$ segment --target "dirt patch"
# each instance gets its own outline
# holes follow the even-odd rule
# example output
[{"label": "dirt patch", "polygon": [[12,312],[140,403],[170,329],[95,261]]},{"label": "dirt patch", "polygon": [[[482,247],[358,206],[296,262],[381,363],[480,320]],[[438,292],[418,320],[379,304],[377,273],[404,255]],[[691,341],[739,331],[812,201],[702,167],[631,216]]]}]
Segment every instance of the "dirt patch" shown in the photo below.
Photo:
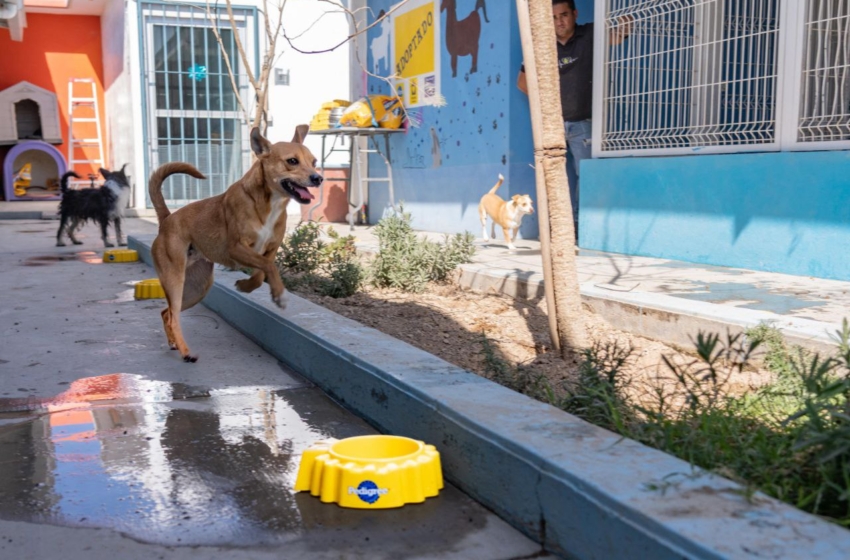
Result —
[{"label": "dirt patch", "polygon": [[[518,300],[501,295],[484,293],[463,289],[455,285],[431,285],[425,293],[417,294],[370,287],[349,298],[339,299],[298,292],[302,296],[328,309],[408,343],[463,368],[492,379],[494,374],[488,363],[483,337],[489,339],[495,356],[514,366],[522,366],[534,376],[542,374],[557,391],[577,378],[579,364],[575,361],[566,361],[551,349],[545,300]],[[669,369],[663,364],[662,355],[677,361],[689,361],[695,358],[690,352],[619,330],[585,307],[584,311],[588,340],[604,343],[613,342],[620,346],[633,348],[632,356],[623,372],[637,381],[653,383],[659,380],[669,380]],[[766,372],[752,371],[733,377],[728,388],[733,393],[744,392],[764,383],[771,377]]]}]

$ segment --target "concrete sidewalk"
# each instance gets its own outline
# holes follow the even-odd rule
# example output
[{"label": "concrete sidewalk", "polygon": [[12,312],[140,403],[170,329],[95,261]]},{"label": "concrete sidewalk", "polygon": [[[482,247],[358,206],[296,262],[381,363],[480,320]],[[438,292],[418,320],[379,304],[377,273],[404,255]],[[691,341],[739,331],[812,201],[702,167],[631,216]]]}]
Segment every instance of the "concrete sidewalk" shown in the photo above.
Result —
[{"label": "concrete sidewalk", "polygon": [[[187,365],[167,345],[160,316],[162,301],[134,300],[133,282],[156,276],[145,262],[104,264],[97,226],[87,224],[80,236],[82,246],[55,247],[56,222],[37,220],[0,221],[0,332],[4,338],[0,351],[0,558],[81,560],[212,559],[388,559],[398,558],[479,560],[549,557],[540,546],[448,482],[438,497],[396,510],[347,510],[292,489],[302,451],[319,440],[375,433],[375,428],[341,407],[317,387],[244,336],[208,307],[199,305],[181,314],[186,335],[204,361]],[[129,235],[156,233],[155,223],[129,218],[124,229]]]},{"label": "concrete sidewalk", "polygon": [[[151,550],[181,559],[196,552],[208,557],[271,557],[281,545],[296,557],[341,550],[353,542],[329,541],[337,522],[323,518],[297,540],[271,538],[264,551],[219,548],[223,540],[239,547],[255,537],[253,519],[277,525],[279,499],[303,521],[315,501],[295,499],[294,510],[284,491],[265,492],[264,468],[241,468],[248,447],[263,451],[254,441],[276,441],[266,425],[272,410],[283,435],[292,432],[297,391],[323,397],[289,371],[290,367],[379,431],[408,435],[439,445],[447,478],[549,550],[580,558],[703,558],[769,556],[779,558],[844,558],[849,548],[846,531],[763,496],[747,501],[740,487],[719,477],[693,472],[687,463],[630,441],[484,379],[292,295],[286,311],[272,305],[265,290],[243,295],[232,288],[239,272],[220,271],[204,306],[183,314],[203,361],[188,368],[164,348],[156,306],[126,299],[126,283],[153,273],[146,265],[109,265],[108,276],[96,273],[100,246],[90,225],[84,247],[52,248],[56,222],[6,221],[0,243],[8,300],[0,308],[9,325],[7,347],[13,359],[0,360],[7,373],[8,415],[0,423],[15,444],[9,476],[0,477],[0,505],[13,488],[24,492],[24,501],[7,501],[8,511],[0,516],[0,535],[15,535],[12,544],[0,539],[0,553],[26,558],[50,558],[60,540],[82,544],[63,547],[63,558],[149,557]],[[36,441],[29,436],[43,434],[47,415],[21,417],[17,402],[67,404],[52,398],[72,379],[70,389],[80,395],[79,374],[102,376],[84,385],[102,399],[102,387],[114,379],[129,390],[120,398],[92,404],[91,412],[106,429],[77,437],[64,425],[85,423],[57,420],[55,437]],[[545,556],[491,516],[474,534],[416,557],[533,557]],[[306,438],[278,443],[290,461],[312,437],[365,427],[328,409],[322,413],[305,403],[302,422],[309,431]],[[219,507],[198,505],[220,493],[206,491],[207,472],[225,482],[223,487],[246,512],[227,535],[206,521]],[[69,470],[31,486],[20,484],[44,468],[15,470],[19,462],[44,457],[66,462]],[[63,498],[68,528],[39,526],[9,519],[26,519]],[[127,220],[132,243],[149,263],[149,245],[156,227],[152,221]],[[89,469],[79,473],[97,478],[75,485],[76,461],[88,458],[87,450],[101,456],[106,469]],[[155,505],[168,495],[168,507],[147,520],[135,499],[150,495]],[[436,510],[421,529],[434,535],[433,523],[467,527]],[[169,480],[189,481],[202,492],[175,495]],[[375,533],[353,556],[376,557],[372,543],[385,542]],[[233,326],[282,363],[282,368],[229,327]],[[175,540],[214,545],[199,549],[171,548]],[[65,271],[61,277],[30,272],[52,265]],[[647,483],[676,480],[662,492],[648,491]],[[352,526],[355,541],[378,521]],[[104,504],[124,510],[118,527]],[[448,511],[464,514],[472,509],[451,501]],[[156,465],[168,464],[171,476],[158,476]],[[361,249],[369,249],[368,233],[360,233]],[[128,476],[145,484],[123,488]],[[137,544],[119,533],[159,544]],[[44,319],[32,321],[36,302]],[[229,465],[239,477],[220,476]],[[99,555],[81,549],[96,542]],[[91,440],[92,449],[72,446]],[[273,393],[274,408],[262,403]],[[56,389],[56,371],[65,373]],[[479,263],[464,272],[473,276]],[[101,525],[114,531],[91,531]],[[332,536],[346,540],[350,532]],[[108,483],[120,476],[122,485]]]},{"label": "concrete sidewalk", "polygon": [[[595,312],[620,329],[682,347],[691,347],[691,338],[700,330],[737,332],[760,323],[768,323],[783,331],[788,341],[817,351],[831,352],[835,346],[830,335],[840,328],[842,320],[850,314],[850,282],[696,264],[673,260],[582,250],[577,255],[577,269],[583,301]],[[539,241],[518,240],[516,250],[510,251],[501,243],[476,240],[477,251],[472,263],[462,267],[459,282],[466,287],[530,299],[544,298],[542,264]],[[57,202],[0,202],[0,219],[50,217],[55,214]],[[376,252],[378,245],[373,226],[355,226],[352,232],[347,224],[322,224],[325,228],[332,227],[342,235],[354,234],[358,249],[364,252]],[[419,232],[430,239],[443,240],[444,234]],[[151,221],[155,233],[155,216],[141,216],[140,222]],[[291,215],[290,228],[297,224]]]},{"label": "concrete sidewalk", "polygon": [[[817,351],[831,352],[835,345],[830,337],[850,313],[850,282],[697,264],[664,259],[580,250],[577,259],[577,270],[583,302],[619,329],[676,345],[691,347],[690,338],[700,330],[738,331],[767,322],[783,331],[789,341]],[[520,298],[537,299],[544,297],[542,260],[539,241],[517,240],[517,250],[509,251],[503,243],[476,240],[477,250],[472,262],[461,267],[460,284],[473,289],[498,292]],[[355,235],[358,250],[377,253],[378,243],[373,226],[355,226],[353,233],[347,224],[331,224],[341,235]],[[431,240],[440,241],[445,235],[419,232]]]}]

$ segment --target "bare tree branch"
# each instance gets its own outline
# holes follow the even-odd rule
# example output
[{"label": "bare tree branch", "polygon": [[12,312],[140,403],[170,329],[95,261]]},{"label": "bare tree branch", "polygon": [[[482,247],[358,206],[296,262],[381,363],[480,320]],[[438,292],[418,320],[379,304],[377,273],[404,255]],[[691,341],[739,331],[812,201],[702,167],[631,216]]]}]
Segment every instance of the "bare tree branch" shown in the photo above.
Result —
[{"label": "bare tree branch", "polygon": [[232,88],[240,108],[244,115],[245,121],[249,121],[249,114],[242,100],[236,78],[232,68],[231,62],[227,50],[224,46],[216,21],[211,12],[209,0],[207,0],[205,10],[220,48],[228,73]]},{"label": "bare tree branch", "polygon": [[[304,54],[318,54],[331,52],[342,46],[358,36],[366,32],[373,27],[380,24],[393,13],[408,3],[410,0],[404,0],[392,8],[383,16],[361,30],[355,25],[355,32],[349,35],[344,39],[333,46],[326,49],[311,51],[301,50],[292,43],[292,39],[284,32],[284,37],[291,48],[297,52]],[[357,22],[354,13],[336,0],[316,0],[316,1],[330,4],[336,6],[349,15],[352,22]]]},{"label": "bare tree branch", "polygon": [[247,75],[253,87],[258,90],[258,84],[252,71],[251,70],[246,51],[241,41],[232,8],[231,0],[226,0],[226,8],[237,48],[241,58]]}]

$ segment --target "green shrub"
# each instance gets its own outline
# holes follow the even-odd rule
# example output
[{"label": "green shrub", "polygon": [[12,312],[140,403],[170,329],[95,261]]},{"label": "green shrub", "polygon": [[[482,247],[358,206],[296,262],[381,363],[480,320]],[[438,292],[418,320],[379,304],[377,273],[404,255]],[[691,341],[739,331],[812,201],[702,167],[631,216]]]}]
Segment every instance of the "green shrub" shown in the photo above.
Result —
[{"label": "green shrub", "polygon": [[281,246],[281,251],[277,254],[276,262],[282,273],[311,273],[316,271],[322,262],[324,243],[320,240],[321,232],[319,225],[314,222],[302,222],[285,238]]},{"label": "green shrub", "polygon": [[352,236],[341,237],[332,227],[328,229],[327,234],[331,241],[327,243],[321,239],[321,231],[319,225],[313,222],[300,223],[284,240],[276,260],[277,267],[289,289],[310,289],[322,295],[338,298],[351,296],[362,287],[366,274],[357,254]]},{"label": "green shrub", "polygon": [[[671,375],[666,385],[652,384],[635,399],[636,387],[620,372],[631,354],[631,348],[596,344],[586,351],[577,382],[565,389],[566,396],[557,398],[550,392],[545,400],[592,422],[686,460],[699,467],[725,476],[744,484],[748,495],[757,489],[811,513],[826,516],[843,525],[850,525],[850,328],[845,320],[842,331],[837,332],[838,354],[826,359],[798,348],[789,350],[777,330],[762,326],[742,336],[699,333],[695,342],[696,357],[684,362],[664,361]],[[745,396],[730,396],[724,387],[733,373],[742,373],[749,365],[757,348],[764,343],[766,349],[762,362],[772,368],[777,380]]]},{"label": "green shrub", "polygon": [[379,243],[379,252],[372,263],[371,270],[372,283],[379,287],[387,287],[412,292],[422,292],[430,281],[445,282],[458,265],[469,262],[474,253],[474,236],[468,232],[445,237],[445,241],[441,244],[417,237],[411,225],[411,217],[401,206],[398,214],[384,218],[376,225],[375,230]]}]

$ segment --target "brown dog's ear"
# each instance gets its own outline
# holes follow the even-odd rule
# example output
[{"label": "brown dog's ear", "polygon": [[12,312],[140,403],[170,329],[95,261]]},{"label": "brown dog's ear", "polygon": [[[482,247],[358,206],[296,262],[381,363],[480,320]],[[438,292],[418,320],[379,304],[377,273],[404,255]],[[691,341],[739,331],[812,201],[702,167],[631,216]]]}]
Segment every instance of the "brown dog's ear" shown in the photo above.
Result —
[{"label": "brown dog's ear", "polygon": [[252,150],[256,156],[260,157],[269,154],[271,150],[271,143],[265,138],[261,134],[258,127],[254,127],[251,131],[250,136],[250,141]]},{"label": "brown dog's ear", "polygon": [[297,143],[302,144],[307,135],[309,130],[309,125],[301,124],[296,127],[295,133],[292,140],[292,143]]}]

